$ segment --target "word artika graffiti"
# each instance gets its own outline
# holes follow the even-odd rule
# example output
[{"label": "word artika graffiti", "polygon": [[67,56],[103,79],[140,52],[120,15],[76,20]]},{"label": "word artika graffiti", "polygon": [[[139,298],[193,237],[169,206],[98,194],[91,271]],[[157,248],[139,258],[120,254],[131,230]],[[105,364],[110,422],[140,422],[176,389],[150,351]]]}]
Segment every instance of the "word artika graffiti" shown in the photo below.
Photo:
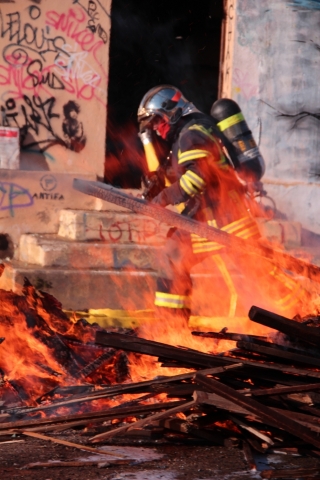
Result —
[{"label": "word artika graffiti", "polygon": [[[19,107],[13,98],[9,98],[0,108],[2,116],[2,122],[3,126],[17,126],[20,130],[21,146],[26,149],[36,146],[42,152],[54,145],[59,144],[67,148],[76,152],[80,152],[84,147],[86,142],[83,125],[78,119],[80,108],[76,102],[70,101],[63,106],[64,120],[60,124],[64,135],[63,139],[56,131],[57,120],[53,123],[54,119],[60,119],[60,114],[53,112],[56,100],[53,96],[44,100],[40,97],[23,95]],[[39,139],[34,137],[40,137]]]}]

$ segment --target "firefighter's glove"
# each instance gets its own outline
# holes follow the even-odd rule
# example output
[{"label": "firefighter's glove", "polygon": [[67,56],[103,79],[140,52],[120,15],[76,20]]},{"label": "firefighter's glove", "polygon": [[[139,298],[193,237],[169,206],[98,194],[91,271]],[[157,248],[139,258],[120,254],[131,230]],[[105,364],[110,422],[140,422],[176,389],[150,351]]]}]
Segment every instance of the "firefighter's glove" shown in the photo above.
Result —
[{"label": "firefighter's glove", "polygon": [[142,196],[146,200],[150,201],[160,194],[165,187],[165,177],[163,172],[159,168],[159,170],[149,173],[141,179],[144,187],[144,190]]},{"label": "firefighter's glove", "polygon": [[159,205],[163,207],[166,207],[170,202],[167,196],[167,188],[164,189],[164,190],[155,197],[154,196],[153,200],[150,202],[155,205]]},{"label": "firefighter's glove", "polygon": [[260,181],[254,181],[249,183],[248,184],[248,192],[253,195],[264,196],[268,193],[264,190],[263,183]]}]

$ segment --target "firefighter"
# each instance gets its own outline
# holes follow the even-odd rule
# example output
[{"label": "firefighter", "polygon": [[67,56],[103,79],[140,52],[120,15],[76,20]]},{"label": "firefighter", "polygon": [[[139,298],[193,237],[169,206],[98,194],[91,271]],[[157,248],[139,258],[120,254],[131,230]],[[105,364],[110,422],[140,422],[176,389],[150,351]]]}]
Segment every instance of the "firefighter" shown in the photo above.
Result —
[{"label": "firefighter", "polygon": [[[142,99],[138,109],[138,120],[140,128],[140,138],[145,146],[152,144],[152,135],[155,133],[170,144],[170,166],[173,170],[174,181],[170,184],[166,183],[164,164],[160,160],[158,168],[153,154],[152,170],[147,177],[151,180],[144,196],[154,204],[162,206],[183,204],[185,209],[180,213],[245,239],[258,239],[260,234],[257,224],[250,212],[247,201],[247,185],[238,176],[230,157],[234,154],[231,147],[226,150],[226,140],[217,127],[213,118],[199,111],[192,103],[187,100],[179,89],[170,85],[160,85],[149,90]],[[187,323],[191,312],[191,303],[192,283],[190,273],[193,266],[203,261],[206,257],[219,254],[223,247],[217,243],[171,227],[168,233],[167,240],[158,262],[158,273],[155,297],[156,314],[160,319],[169,314]]]}]

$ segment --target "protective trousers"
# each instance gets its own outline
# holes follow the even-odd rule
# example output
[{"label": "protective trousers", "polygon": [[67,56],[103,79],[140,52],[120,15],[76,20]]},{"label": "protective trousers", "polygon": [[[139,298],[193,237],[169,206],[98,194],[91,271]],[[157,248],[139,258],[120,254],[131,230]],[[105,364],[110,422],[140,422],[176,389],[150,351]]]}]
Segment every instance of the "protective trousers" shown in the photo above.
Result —
[{"label": "protective trousers", "polygon": [[[238,290],[245,292],[248,309],[253,303],[263,308],[273,309],[277,313],[289,316],[298,313],[297,309],[305,294],[303,287],[295,279],[272,264],[267,260],[244,253],[226,251],[225,247],[192,234],[172,228],[169,232],[165,246],[159,256],[157,286],[155,297],[156,317],[163,318],[172,317],[188,320],[191,312],[191,304],[192,286],[191,271],[194,266],[210,257],[214,258],[224,281],[227,285],[231,296]],[[241,234],[233,228],[234,232],[243,238],[259,237],[258,230],[253,228],[254,220],[246,220],[242,219],[230,225],[242,225]],[[225,252],[232,265],[240,274],[241,279],[235,287],[225,264],[220,254]],[[235,306],[230,307],[231,316],[235,315]],[[220,288],[216,284],[212,288]],[[228,231],[228,227],[223,229]]]}]

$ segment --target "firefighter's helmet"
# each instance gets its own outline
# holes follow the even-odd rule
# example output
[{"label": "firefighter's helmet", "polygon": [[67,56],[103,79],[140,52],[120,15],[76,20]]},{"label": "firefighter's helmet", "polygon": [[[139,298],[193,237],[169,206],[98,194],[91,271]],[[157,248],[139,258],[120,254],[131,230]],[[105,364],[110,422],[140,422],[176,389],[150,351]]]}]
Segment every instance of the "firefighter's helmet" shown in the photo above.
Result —
[{"label": "firefighter's helmet", "polygon": [[177,123],[181,117],[199,111],[192,103],[187,100],[179,89],[170,85],[160,85],[155,87],[154,87],[147,92],[142,99],[138,109],[138,122],[146,126],[154,120],[155,118],[160,116],[165,122],[171,126]]}]

